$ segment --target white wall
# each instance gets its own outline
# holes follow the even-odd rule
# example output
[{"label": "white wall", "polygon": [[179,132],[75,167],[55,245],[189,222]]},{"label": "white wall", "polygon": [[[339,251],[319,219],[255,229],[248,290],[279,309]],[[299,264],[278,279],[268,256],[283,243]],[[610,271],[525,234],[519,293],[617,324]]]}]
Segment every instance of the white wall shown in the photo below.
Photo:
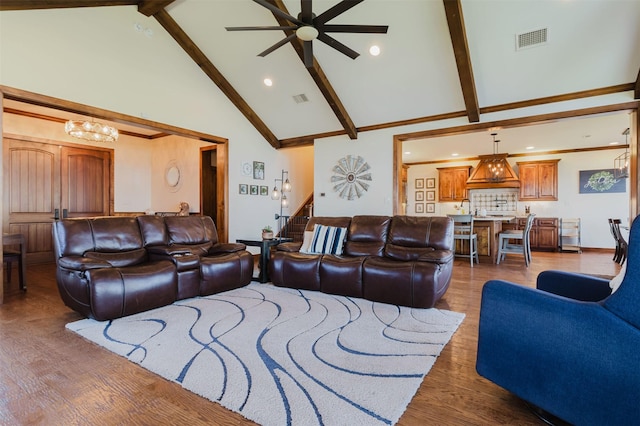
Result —
[{"label": "white wall", "polygon": [[[608,218],[621,218],[625,224],[629,222],[629,184],[625,193],[599,194],[579,194],[579,170],[613,169],[614,158],[624,152],[624,149],[614,150],[583,152],[557,155],[532,156],[513,158],[509,158],[509,162],[518,174],[517,161],[531,161],[549,159],[560,159],[558,166],[558,201],[519,201],[517,205],[517,214],[524,214],[524,205],[530,206],[531,212],[540,217],[580,218],[582,223],[581,246],[593,248],[613,248],[614,244],[607,221]],[[454,206],[460,203],[439,203],[437,199],[438,193],[437,189],[438,175],[437,167],[451,167],[457,165],[471,165],[475,167],[478,161],[471,162],[443,163],[432,165],[417,165],[409,167],[408,176],[408,196],[409,204],[408,215],[424,215],[415,213],[415,178],[436,177],[436,215],[455,213]]]},{"label": "white wall", "polygon": [[[391,215],[393,211],[393,184],[392,171],[393,146],[392,142],[393,134],[389,131],[379,131],[360,134],[356,141],[352,141],[347,136],[323,139],[315,142],[315,176],[314,180],[315,202],[315,215],[324,216],[351,216],[360,214]],[[334,191],[335,184],[331,182],[331,176],[334,175],[333,169],[338,160],[348,155],[362,157],[369,165],[372,178],[369,189],[359,198],[351,200],[340,197],[338,192]]]}]

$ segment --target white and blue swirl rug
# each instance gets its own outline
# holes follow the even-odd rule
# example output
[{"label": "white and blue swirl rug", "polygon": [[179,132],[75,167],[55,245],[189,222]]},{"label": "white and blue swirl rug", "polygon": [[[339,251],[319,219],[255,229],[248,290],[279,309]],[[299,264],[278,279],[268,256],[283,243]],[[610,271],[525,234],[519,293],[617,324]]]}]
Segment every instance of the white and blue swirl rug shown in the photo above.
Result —
[{"label": "white and blue swirl rug", "polygon": [[437,309],[414,309],[309,291],[302,291],[252,283],[246,287],[210,296],[179,301],[169,306],[111,321],[100,322],[88,319],[67,324],[67,328],[169,380],[179,383],[185,388],[263,425],[389,425],[397,422],[441,351],[463,320],[463,314]]}]

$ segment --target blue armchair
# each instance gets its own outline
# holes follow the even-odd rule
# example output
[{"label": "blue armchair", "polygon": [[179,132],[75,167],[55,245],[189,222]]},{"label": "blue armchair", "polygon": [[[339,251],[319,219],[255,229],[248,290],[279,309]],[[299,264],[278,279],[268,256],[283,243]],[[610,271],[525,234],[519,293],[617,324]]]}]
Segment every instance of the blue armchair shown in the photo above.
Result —
[{"label": "blue armchair", "polygon": [[611,295],[607,280],[578,274],[558,271],[545,271],[538,276],[537,289],[528,288],[504,281],[491,280],[484,285],[482,295],[476,368],[479,374],[550,414],[576,425],[640,425],[640,275],[634,274],[640,267],[640,216],[634,220],[630,233],[626,275],[617,290]]}]

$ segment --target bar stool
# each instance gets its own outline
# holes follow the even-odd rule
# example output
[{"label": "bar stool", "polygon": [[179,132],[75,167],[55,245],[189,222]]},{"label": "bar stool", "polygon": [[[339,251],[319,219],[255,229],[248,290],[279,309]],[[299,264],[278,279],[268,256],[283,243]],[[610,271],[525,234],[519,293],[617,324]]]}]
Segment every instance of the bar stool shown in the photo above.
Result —
[{"label": "bar stool", "polygon": [[[530,237],[530,232],[535,215],[533,214],[528,214],[526,224],[524,230],[506,230],[499,233],[498,252],[496,260],[496,264],[499,264],[502,259],[503,261],[507,253],[516,254],[522,254],[524,258],[527,268],[531,262]],[[520,242],[513,242],[513,240],[520,240]]]},{"label": "bar stool", "polygon": [[[447,215],[454,220],[454,244],[457,240],[469,242],[469,254],[459,253],[455,253],[455,257],[462,257],[469,258],[471,267],[474,266],[473,260],[479,263],[477,238],[477,234],[474,233],[473,226],[474,220],[472,215]],[[464,245],[464,242],[460,244]]]},{"label": "bar stool", "polygon": [[615,253],[613,260],[619,264],[623,264],[626,260],[628,248],[628,244],[622,234],[620,229],[621,221],[620,219],[609,219],[612,234],[614,238],[616,245]]}]

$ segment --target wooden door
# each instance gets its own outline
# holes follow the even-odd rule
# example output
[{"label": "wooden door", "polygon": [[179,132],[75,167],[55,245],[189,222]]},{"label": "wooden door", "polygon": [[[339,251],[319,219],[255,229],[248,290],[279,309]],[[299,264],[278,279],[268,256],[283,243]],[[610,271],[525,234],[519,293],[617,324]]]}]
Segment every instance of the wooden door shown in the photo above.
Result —
[{"label": "wooden door", "polygon": [[25,236],[28,262],[33,263],[50,261],[54,258],[51,231],[51,223],[58,217],[96,216],[109,214],[111,172],[110,168],[111,152],[91,148],[73,147],[9,138],[4,138],[4,177],[4,216],[3,232],[20,233]]}]

